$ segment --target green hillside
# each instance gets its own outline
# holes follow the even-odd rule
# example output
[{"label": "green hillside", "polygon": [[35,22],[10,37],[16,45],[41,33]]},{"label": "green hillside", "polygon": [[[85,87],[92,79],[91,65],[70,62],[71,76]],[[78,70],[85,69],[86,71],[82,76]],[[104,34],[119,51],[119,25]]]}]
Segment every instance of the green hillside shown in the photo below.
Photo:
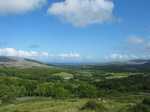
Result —
[{"label": "green hillside", "polygon": [[[99,69],[92,67],[82,68],[64,67],[41,67],[22,68],[10,67],[5,67],[1,66],[0,69],[0,112],[63,112],[80,112],[149,112],[149,108],[150,108],[148,96],[150,96],[150,76],[148,73],[138,72],[137,71],[133,72],[123,72],[117,71],[113,72],[103,69]],[[137,111],[140,109],[142,111]]]}]

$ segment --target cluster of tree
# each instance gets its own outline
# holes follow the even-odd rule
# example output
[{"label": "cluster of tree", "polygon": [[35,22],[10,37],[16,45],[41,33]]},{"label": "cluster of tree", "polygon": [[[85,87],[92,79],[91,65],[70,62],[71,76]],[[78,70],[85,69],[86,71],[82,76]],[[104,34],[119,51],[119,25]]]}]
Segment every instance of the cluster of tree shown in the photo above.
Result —
[{"label": "cluster of tree", "polygon": [[101,93],[99,93],[104,95],[109,94],[114,94],[114,95],[126,93],[136,93],[145,92],[149,93],[150,91],[150,75],[143,75],[137,74],[139,75],[135,75],[124,78],[116,79],[118,78],[114,79],[111,79],[103,81],[100,83],[98,82],[94,83],[98,89]]},{"label": "cluster of tree", "polygon": [[148,63],[140,64],[128,64],[124,63],[120,64],[119,63],[117,64],[118,63],[114,64],[116,63],[112,64],[114,63],[110,64],[112,63],[108,64],[104,65],[106,64],[102,65],[95,65],[81,66],[77,69],[79,69],[90,70],[88,69],[92,70],[96,71],[94,70],[99,70],[109,72],[133,72],[140,73],[138,72],[143,73],[149,73],[150,71],[150,61],[146,62]]},{"label": "cluster of tree", "polygon": [[[149,92],[150,90],[150,85],[149,87],[150,81],[150,76],[148,75],[136,75],[130,76],[126,78],[116,79],[112,79],[104,80],[104,75],[98,76],[97,71],[96,73],[94,72],[95,75],[88,75],[78,74],[78,72],[69,71],[57,69],[42,69],[38,68],[38,69],[33,68],[27,69],[4,68],[0,68],[0,99],[5,102],[6,100],[10,101],[16,97],[35,96],[40,96],[58,98],[71,98],[75,97],[84,98],[89,98],[98,97],[102,96],[107,95],[110,93],[116,94],[123,93],[128,92],[126,93],[133,92]],[[72,79],[67,80],[60,78],[62,77],[52,75],[53,73],[57,73],[62,72],[62,71],[75,73],[74,78]],[[94,81],[101,78],[103,80],[99,81]]]},{"label": "cluster of tree", "polygon": [[0,98],[3,102],[8,101],[10,101],[16,97],[34,96],[50,97],[57,98],[63,98],[78,97],[82,98],[87,97],[91,98],[92,97],[96,97],[97,95],[97,91],[96,87],[92,85],[85,82],[77,81],[58,81],[58,80],[54,82],[55,81],[49,82],[44,82],[32,80],[16,78],[17,77],[10,77],[2,76],[4,77],[0,77]]},{"label": "cluster of tree", "polygon": [[31,80],[44,81],[42,82],[46,81],[44,82],[48,81],[52,81],[54,78],[54,80],[59,79],[60,81],[60,77],[54,76],[52,74],[63,72],[72,72],[72,71],[64,69],[56,68],[28,68],[24,69],[10,68],[0,67],[0,76],[9,76],[16,77],[24,79],[29,79]]}]

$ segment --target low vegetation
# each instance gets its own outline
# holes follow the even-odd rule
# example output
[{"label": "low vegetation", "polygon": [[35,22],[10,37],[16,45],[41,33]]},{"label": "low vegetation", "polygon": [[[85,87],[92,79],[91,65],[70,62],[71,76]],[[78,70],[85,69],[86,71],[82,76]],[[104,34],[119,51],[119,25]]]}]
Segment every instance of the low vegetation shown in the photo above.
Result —
[{"label": "low vegetation", "polygon": [[1,67],[0,70],[0,112],[50,112],[48,111],[55,112],[61,112],[62,108],[66,112],[149,112],[150,106],[150,100],[145,97],[150,95],[150,76],[148,73],[126,72],[109,72],[104,70],[100,70],[91,68],[64,68],[66,69],[58,68],[26,68],[22,69]]}]

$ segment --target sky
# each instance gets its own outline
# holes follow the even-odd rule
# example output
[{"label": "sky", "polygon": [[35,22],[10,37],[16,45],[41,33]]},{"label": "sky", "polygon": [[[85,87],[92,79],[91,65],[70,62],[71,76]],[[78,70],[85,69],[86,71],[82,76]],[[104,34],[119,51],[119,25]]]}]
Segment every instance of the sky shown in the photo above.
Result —
[{"label": "sky", "polygon": [[50,62],[101,62],[121,60],[138,59],[150,59],[150,12],[150,1],[148,0],[0,0],[0,56],[12,56],[30,58],[37,59]]}]

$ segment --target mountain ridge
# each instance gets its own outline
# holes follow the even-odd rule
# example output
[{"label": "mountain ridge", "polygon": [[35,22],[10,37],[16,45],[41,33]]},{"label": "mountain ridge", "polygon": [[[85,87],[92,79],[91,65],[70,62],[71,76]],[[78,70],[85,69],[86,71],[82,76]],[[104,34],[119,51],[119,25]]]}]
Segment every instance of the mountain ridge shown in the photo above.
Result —
[{"label": "mountain ridge", "polygon": [[40,67],[49,67],[47,64],[33,59],[25,58],[18,57],[4,56],[0,56],[0,66],[5,67],[12,67],[25,68]]}]

